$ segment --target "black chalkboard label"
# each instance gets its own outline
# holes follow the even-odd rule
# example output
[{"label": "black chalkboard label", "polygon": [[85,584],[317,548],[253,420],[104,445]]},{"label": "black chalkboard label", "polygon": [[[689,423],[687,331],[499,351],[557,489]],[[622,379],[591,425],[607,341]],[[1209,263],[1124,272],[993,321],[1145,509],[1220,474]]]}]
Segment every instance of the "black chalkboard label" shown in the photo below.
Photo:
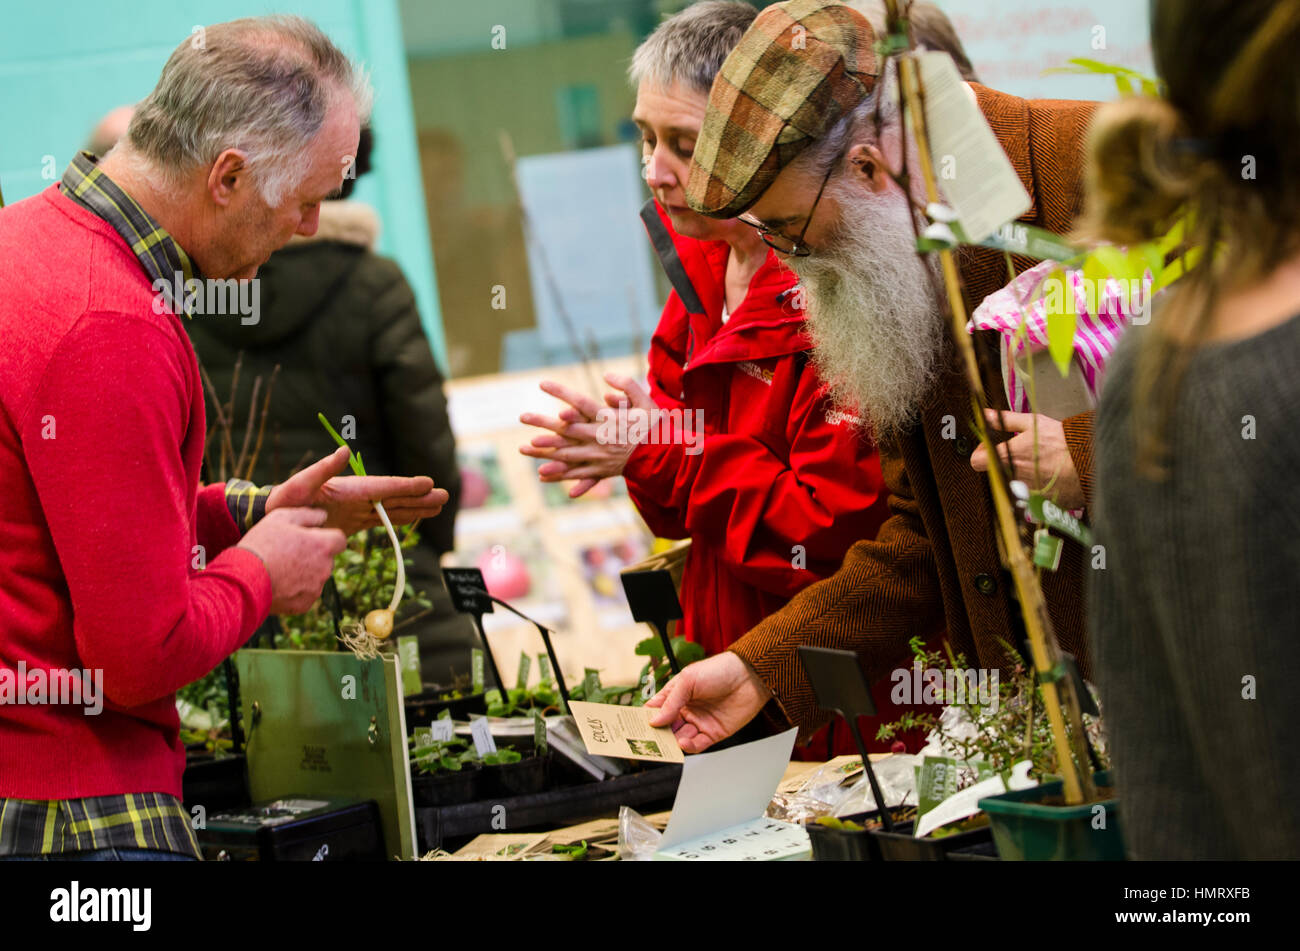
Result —
[{"label": "black chalkboard label", "polygon": [[467,568],[442,568],[447,589],[454,607],[459,612],[480,615],[493,612],[493,604],[488,595],[485,581],[481,569],[471,567]]},{"label": "black chalkboard label", "polygon": [[669,571],[659,569],[642,571],[622,572],[621,579],[633,618],[636,622],[657,624],[683,618],[683,612]]}]

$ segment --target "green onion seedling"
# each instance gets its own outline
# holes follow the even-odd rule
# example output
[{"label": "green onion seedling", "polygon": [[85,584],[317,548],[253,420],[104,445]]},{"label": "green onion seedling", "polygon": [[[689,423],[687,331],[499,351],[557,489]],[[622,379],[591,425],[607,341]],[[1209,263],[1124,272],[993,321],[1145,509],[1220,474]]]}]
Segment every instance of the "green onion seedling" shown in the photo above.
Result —
[{"label": "green onion seedling", "polygon": [[[373,505],[385,528],[394,549],[397,575],[393,596],[388,608],[371,610],[364,618],[365,631],[378,640],[385,640],[392,634],[395,612],[404,594],[405,580],[405,566],[400,544],[392,524],[381,502],[375,501]],[[318,419],[334,440],[342,447],[349,450],[349,465],[357,476],[366,476],[366,472],[361,458],[334,429],[323,414],[318,413]]]}]

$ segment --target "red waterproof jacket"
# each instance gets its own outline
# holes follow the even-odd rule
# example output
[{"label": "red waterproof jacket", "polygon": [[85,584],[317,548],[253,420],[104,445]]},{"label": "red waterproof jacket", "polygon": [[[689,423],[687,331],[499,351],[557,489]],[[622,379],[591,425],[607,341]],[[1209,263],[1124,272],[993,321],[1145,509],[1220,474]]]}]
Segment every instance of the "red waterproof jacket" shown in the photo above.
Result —
[{"label": "red waterproof jacket", "polygon": [[641,443],[629,457],[624,473],[630,495],[651,530],[659,537],[693,539],[683,575],[681,632],[711,654],[719,653],[809,584],[835,573],[852,543],[873,536],[888,514],[881,470],[873,442],[850,418],[834,409],[809,359],[810,344],[794,290],[798,278],[771,252],[752,280],[747,297],[724,326],[721,319],[728,244],[688,239],[673,233],[666,214],[651,200],[641,215],[674,287],[653,338],[649,358],[649,381],[653,398],[662,409],[703,410],[703,451],[688,452],[699,445]]}]

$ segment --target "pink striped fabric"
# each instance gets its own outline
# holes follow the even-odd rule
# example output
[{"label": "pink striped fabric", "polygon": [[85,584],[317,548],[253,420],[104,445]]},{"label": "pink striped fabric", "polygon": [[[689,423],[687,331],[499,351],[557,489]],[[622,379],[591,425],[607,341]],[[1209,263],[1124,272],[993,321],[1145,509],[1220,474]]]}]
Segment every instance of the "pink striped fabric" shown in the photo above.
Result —
[{"label": "pink striped fabric", "polygon": [[[1057,262],[1044,261],[1020,275],[1010,284],[986,298],[973,315],[968,325],[968,331],[996,329],[1001,334],[1008,375],[1007,385],[1011,409],[1018,412],[1031,412],[1027,391],[1016,369],[1016,360],[1029,345],[1036,355],[1047,350],[1047,307],[1064,303],[1065,287],[1046,287],[1037,301],[1029,302],[1039,284],[1061,266]],[[1140,287],[1132,288],[1127,303],[1120,281],[1110,278],[1102,290],[1089,300],[1089,288],[1081,270],[1065,271],[1069,292],[1073,294],[1077,316],[1074,344],[1074,358],[1094,399],[1097,395],[1106,363],[1125,327],[1136,317],[1139,324],[1147,320],[1152,277],[1148,270]]]}]

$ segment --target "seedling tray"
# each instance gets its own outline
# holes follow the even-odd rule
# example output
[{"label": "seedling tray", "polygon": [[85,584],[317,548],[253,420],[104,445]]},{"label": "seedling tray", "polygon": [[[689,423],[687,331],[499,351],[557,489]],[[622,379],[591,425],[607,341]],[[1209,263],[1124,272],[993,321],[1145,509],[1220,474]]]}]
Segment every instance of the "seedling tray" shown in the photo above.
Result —
[{"label": "seedling tray", "polygon": [[875,831],[871,834],[878,841],[882,859],[886,861],[947,861],[952,850],[973,847],[992,842],[992,833],[988,826],[937,838],[917,838],[912,835],[914,823],[910,821],[896,826],[894,832]]},{"label": "seedling tray", "polygon": [[647,812],[670,806],[680,781],[680,765],[666,765],[643,771],[600,781],[556,788],[528,795],[482,800],[473,803],[437,808],[415,808],[417,836],[421,852],[444,847],[447,843],[493,832],[519,832],[569,825],[617,813],[623,804]]}]

